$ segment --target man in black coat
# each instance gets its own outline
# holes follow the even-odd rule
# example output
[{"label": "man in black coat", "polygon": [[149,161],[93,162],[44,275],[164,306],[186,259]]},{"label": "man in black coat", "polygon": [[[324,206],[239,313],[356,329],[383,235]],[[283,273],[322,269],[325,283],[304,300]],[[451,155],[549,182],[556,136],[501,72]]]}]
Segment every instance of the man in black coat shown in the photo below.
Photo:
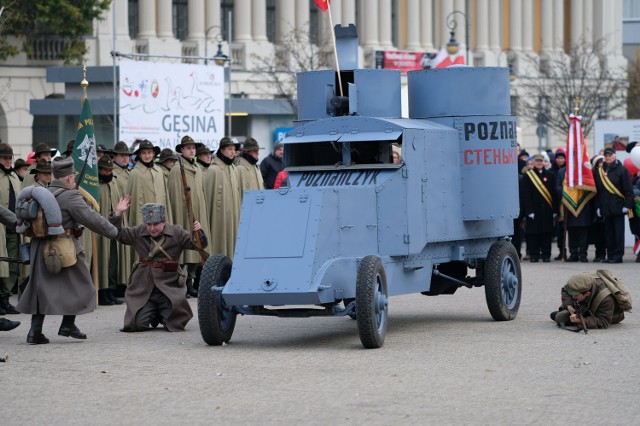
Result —
[{"label": "man in black coat", "polygon": [[604,151],[604,163],[601,169],[594,176],[598,193],[596,198],[597,210],[598,215],[604,217],[605,231],[607,246],[608,263],[622,263],[624,252],[625,217],[634,206],[634,200],[631,181],[628,171],[616,158],[615,150],[607,147]]},{"label": "man in black coat", "polygon": [[523,214],[526,218],[525,232],[531,262],[538,262],[541,257],[544,262],[549,262],[551,255],[551,245],[554,228],[554,220],[557,210],[557,199],[555,185],[555,175],[544,168],[544,157],[538,153],[534,158],[534,169],[527,172],[523,177],[520,192]]},{"label": "man in black coat", "polygon": [[273,153],[263,160],[260,165],[260,170],[263,177],[264,185],[266,189],[273,189],[276,177],[280,171],[284,170],[283,155],[283,143],[275,143]]},{"label": "man in black coat", "polygon": [[[566,262],[579,262],[588,263],[587,255],[589,228],[592,222],[593,198],[583,207],[578,216],[575,216],[563,206],[558,207],[564,209],[564,219],[567,224],[568,241],[570,256],[566,258]],[[562,167],[558,172],[556,179],[556,187],[558,200],[562,200],[563,190],[563,183],[565,178],[566,168]],[[564,224],[562,232],[564,233]]]}]

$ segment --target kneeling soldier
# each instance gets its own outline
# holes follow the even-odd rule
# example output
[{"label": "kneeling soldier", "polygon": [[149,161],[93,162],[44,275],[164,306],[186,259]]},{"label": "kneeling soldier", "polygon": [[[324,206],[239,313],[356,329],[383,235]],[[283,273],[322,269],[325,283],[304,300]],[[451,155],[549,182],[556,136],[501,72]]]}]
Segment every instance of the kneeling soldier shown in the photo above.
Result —
[{"label": "kneeling soldier", "polygon": [[[179,265],[179,259],[184,249],[195,250],[195,245],[191,234],[178,225],[174,225],[166,223],[166,209],[163,204],[147,203],[141,209],[144,224],[127,228],[122,228],[117,238],[122,244],[133,245],[140,259],[134,265],[125,295],[126,310],[123,331],[128,332],[144,331],[157,326],[161,321],[167,331],[183,331],[187,322],[194,316],[186,298],[185,285],[187,274]],[[194,232],[199,232],[204,246],[206,246],[206,239],[199,222],[195,221],[193,225]],[[110,219],[113,224],[121,228],[121,215],[115,214]]]}]

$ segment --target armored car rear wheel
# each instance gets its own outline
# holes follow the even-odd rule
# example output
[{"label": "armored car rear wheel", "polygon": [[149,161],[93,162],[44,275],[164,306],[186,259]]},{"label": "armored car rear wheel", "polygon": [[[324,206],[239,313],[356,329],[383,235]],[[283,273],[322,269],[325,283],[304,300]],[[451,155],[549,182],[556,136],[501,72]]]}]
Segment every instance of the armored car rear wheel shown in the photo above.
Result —
[{"label": "armored car rear wheel", "polygon": [[356,306],[355,310],[360,339],[365,348],[378,348],[383,345],[387,328],[388,312],[387,282],[384,267],[380,258],[376,256],[367,256],[362,259],[358,269],[356,288]]},{"label": "armored car rear wheel", "polygon": [[232,308],[225,305],[222,296],[222,289],[229,279],[231,274],[232,266],[231,260],[227,257],[223,255],[216,255],[208,258],[202,270],[198,295],[198,317],[201,334],[204,341],[209,345],[221,345],[228,342],[231,338],[234,330],[237,314]]},{"label": "armored car rear wheel", "polygon": [[493,318],[498,321],[512,320],[516,317],[520,304],[522,288],[521,269],[518,255],[514,246],[508,241],[497,241],[491,247],[484,263],[484,281],[486,301],[490,312]]}]

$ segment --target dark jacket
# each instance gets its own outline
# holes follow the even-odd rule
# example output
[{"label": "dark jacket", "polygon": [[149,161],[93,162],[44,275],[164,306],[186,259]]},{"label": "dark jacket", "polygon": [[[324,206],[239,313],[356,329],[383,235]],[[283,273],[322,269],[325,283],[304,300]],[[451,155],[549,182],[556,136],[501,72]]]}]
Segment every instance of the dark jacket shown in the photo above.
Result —
[{"label": "dark jacket", "polygon": [[[540,171],[533,168],[533,172],[537,174],[543,184],[547,189],[551,196],[551,206],[549,204],[535,186],[528,173],[523,176],[520,188],[520,196],[522,208],[521,213],[526,219],[526,223],[525,230],[527,234],[550,233],[554,230],[553,216],[557,209],[557,196],[555,186],[555,175],[549,171],[544,169]],[[533,220],[528,216],[533,213],[534,215]]]},{"label": "dark jacket", "polygon": [[276,177],[278,173],[284,169],[284,164],[282,158],[278,158],[273,154],[271,154],[261,162],[260,166],[260,170],[264,181],[264,185],[266,189],[273,189]]},{"label": "dark jacket", "polygon": [[562,206],[563,188],[563,183],[565,176],[566,168],[564,167],[558,171],[556,178],[556,194],[558,198],[558,205],[564,209],[564,217],[567,222],[567,228],[586,227],[590,226],[592,222],[592,216],[594,204],[594,197],[590,200],[577,217],[572,214],[566,207]]},{"label": "dark jacket", "polygon": [[[599,278],[594,278],[590,297],[582,303],[587,307],[584,315],[585,323],[588,329],[600,328],[605,329],[609,327],[609,325],[621,322],[624,318],[624,312],[619,306],[612,295],[606,296],[596,308],[595,313],[593,303],[598,293],[606,289],[606,284]],[[574,301],[570,295],[566,292],[566,286],[561,289],[561,297],[562,305],[559,310],[566,310],[568,306],[572,305]]]},{"label": "dark jacket", "polygon": [[610,181],[623,195],[624,199],[608,191],[602,181],[598,172],[594,173],[595,180],[598,193],[596,200],[597,206],[600,210],[601,215],[605,218],[611,216],[623,216],[622,208],[627,207],[630,211],[635,205],[632,188],[631,179],[627,170],[617,159],[611,164],[603,163],[603,169]]}]

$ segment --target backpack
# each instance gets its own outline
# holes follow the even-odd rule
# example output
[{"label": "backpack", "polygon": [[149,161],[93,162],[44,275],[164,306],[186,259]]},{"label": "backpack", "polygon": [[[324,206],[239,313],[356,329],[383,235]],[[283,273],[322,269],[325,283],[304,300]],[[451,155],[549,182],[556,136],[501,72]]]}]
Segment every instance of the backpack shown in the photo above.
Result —
[{"label": "backpack", "polygon": [[632,298],[627,287],[620,278],[614,277],[609,270],[597,270],[594,278],[599,278],[604,282],[609,292],[605,290],[601,291],[596,297],[596,299],[592,305],[592,310],[596,310],[602,300],[609,294],[613,295],[616,302],[623,311],[631,312],[632,306]]},{"label": "backpack", "polygon": [[64,229],[61,224],[62,216],[59,206],[55,198],[65,190],[60,188],[52,193],[47,188],[37,185],[32,185],[24,188],[17,197],[15,212],[17,220],[16,231],[28,237],[39,238],[64,234]]}]

